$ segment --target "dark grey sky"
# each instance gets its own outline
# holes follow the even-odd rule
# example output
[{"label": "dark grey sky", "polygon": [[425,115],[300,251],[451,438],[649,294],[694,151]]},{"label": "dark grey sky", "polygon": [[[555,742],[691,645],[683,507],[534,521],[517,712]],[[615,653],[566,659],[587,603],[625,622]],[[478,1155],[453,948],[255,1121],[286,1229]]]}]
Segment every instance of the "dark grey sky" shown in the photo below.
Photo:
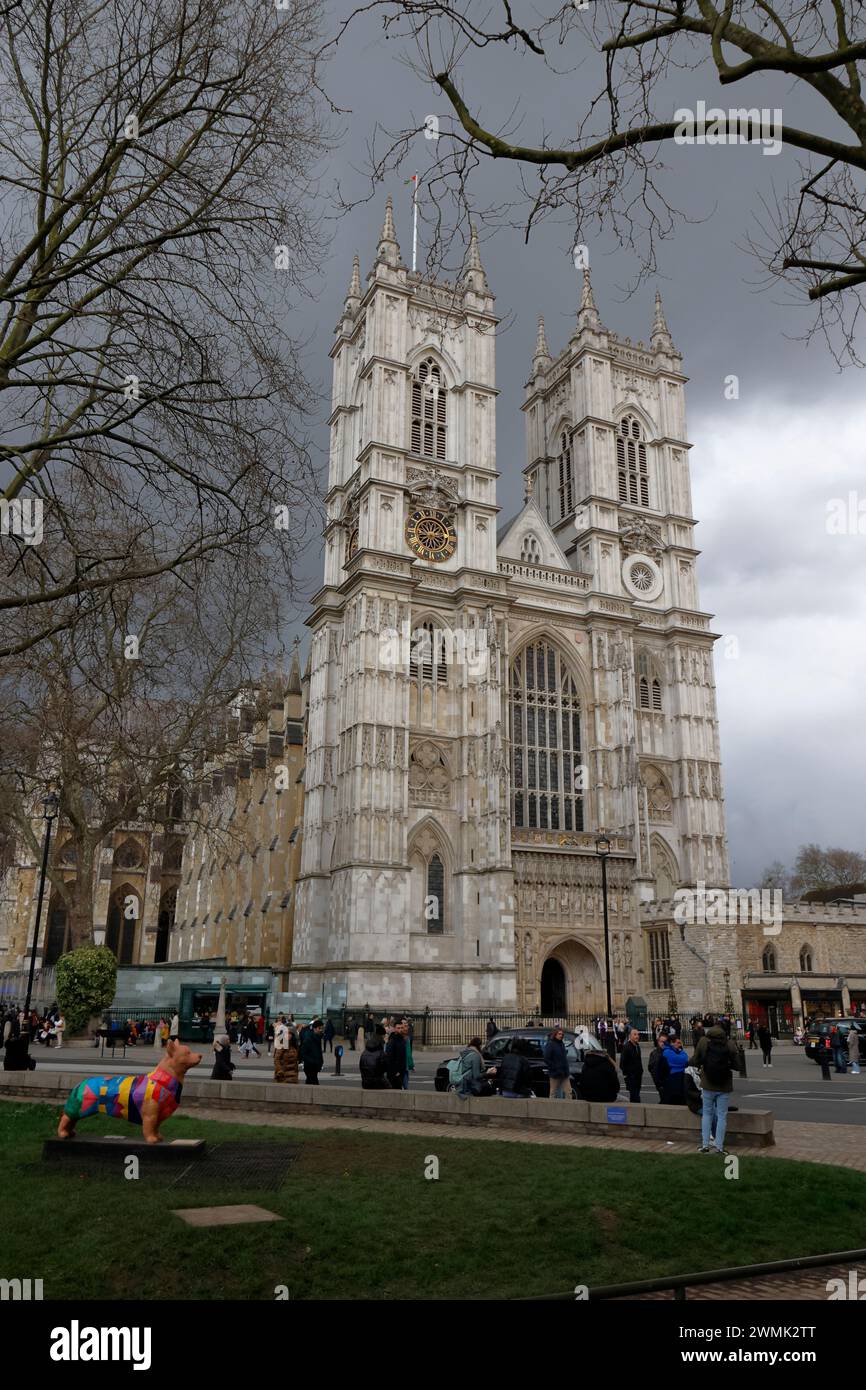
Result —
[{"label": "dark grey sky", "polygon": [[[649,339],[655,285],[661,289],[671,330],[691,380],[688,403],[702,604],[728,639],[715,652],[733,880],[747,887],[775,857],[790,863],[799,845],[810,840],[866,850],[864,708],[866,704],[866,516],[862,535],[827,535],[826,516],[830,499],[866,498],[864,377],[854,368],[841,373],[822,340],[798,341],[813,319],[780,288],[759,292],[762,268],[742,247],[765,198],[784,188],[798,157],[786,151],[773,158],[756,146],[669,147],[661,183],[670,201],[700,221],[681,223],[658,251],[659,274],[625,295],[638,266],[609,232],[587,239],[594,291],[603,322],[624,336]],[[500,507],[509,516],[519,503],[523,442],[522,401],[539,312],[544,313],[552,353],[564,346],[577,305],[579,278],[572,261],[573,224],[541,224],[526,246],[521,229],[481,224],[483,261],[505,323],[497,348]],[[374,17],[359,20],[330,65],[326,86],[344,110],[339,143],[325,171],[323,191],[339,179],[344,198],[365,199],[370,193],[368,150],[378,127],[394,131],[422,124],[427,113],[439,114],[447,131],[446,107],[402,61],[410,48],[397,38],[384,42]],[[472,57],[460,71],[491,128],[507,122],[529,142],[544,128],[566,139],[598,77],[590,54],[569,76],[553,76],[539,59],[509,55],[499,48]],[[411,255],[411,204],[402,179],[429,168],[435,145],[418,135],[409,160],[367,201],[337,221],[317,304],[300,308],[295,321],[308,336],[310,368],[329,390],[328,352],[350,274],[355,249],[367,274],[380,227],[386,191],[392,193],[404,260]],[[722,94],[710,71],[681,72],[658,103],[664,118],[702,98],[710,105],[781,107],[787,123],[830,130],[820,103],[786,77],[760,78]],[[520,197],[520,170],[499,161],[481,169],[473,187],[476,208]],[[725,400],[723,381],[732,373],[739,378],[739,400]],[[320,560],[311,558],[311,581],[319,582]]]}]

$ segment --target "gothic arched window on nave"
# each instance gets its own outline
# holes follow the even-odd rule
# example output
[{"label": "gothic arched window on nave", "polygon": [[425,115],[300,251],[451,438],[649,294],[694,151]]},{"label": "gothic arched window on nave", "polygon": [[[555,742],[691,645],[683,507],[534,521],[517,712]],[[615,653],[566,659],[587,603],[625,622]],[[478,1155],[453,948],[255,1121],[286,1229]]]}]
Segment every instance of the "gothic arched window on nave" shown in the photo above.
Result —
[{"label": "gothic arched window on nave", "polygon": [[512,753],[512,824],[522,828],[574,831],[583,830],[583,806],[584,770],[581,758],[580,707],[576,683],[554,647],[543,641],[529,645],[513,662],[511,673]]},{"label": "gothic arched window on nave", "polygon": [[411,452],[417,456],[440,460],[446,459],[447,394],[440,367],[432,357],[427,357],[419,365],[412,380]]},{"label": "gothic arched window on nave", "polygon": [[622,419],[618,428],[617,441],[618,501],[649,508],[649,491],[647,453],[641,426],[635,417],[628,415]]}]

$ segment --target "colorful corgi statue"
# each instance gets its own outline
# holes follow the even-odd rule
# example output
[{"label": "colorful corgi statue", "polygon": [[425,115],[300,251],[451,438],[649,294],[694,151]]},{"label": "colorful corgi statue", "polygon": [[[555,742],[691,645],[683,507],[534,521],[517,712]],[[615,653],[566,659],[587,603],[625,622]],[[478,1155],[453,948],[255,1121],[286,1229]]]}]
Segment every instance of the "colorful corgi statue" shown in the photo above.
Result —
[{"label": "colorful corgi statue", "polygon": [[202,1054],[193,1052],[187,1045],[175,1040],[169,1042],[164,1055],[155,1069],[146,1074],[131,1076],[113,1075],[87,1078],[74,1087],[65,1105],[58,1129],[58,1138],[73,1139],[77,1122],[97,1114],[123,1119],[142,1127],[144,1138],[149,1143],[161,1142],[160,1127],[174,1112],[180,1103],[183,1080],[187,1071],[201,1062]]}]

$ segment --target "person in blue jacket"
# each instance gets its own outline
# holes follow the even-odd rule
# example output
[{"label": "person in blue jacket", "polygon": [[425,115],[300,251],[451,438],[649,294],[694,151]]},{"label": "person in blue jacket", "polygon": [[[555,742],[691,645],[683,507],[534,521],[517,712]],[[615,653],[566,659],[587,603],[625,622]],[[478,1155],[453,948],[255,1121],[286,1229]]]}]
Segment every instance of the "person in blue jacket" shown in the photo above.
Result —
[{"label": "person in blue jacket", "polygon": [[572,1090],[569,1063],[564,1038],[563,1028],[555,1028],[550,1032],[548,1041],[544,1048],[543,1057],[548,1070],[550,1087],[549,1092],[549,1099],[570,1099]]},{"label": "person in blue jacket", "polygon": [[661,1081],[660,1103],[665,1104],[686,1105],[684,1075],[688,1062],[688,1055],[683,1047],[681,1039],[675,1037],[665,1044],[659,1066]]}]

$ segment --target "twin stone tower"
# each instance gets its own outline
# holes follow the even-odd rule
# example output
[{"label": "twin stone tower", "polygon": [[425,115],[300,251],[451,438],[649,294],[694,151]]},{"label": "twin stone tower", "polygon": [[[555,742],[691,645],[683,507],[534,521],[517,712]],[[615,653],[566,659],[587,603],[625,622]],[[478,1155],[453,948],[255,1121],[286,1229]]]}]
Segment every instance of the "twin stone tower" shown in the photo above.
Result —
[{"label": "twin stone tower", "polygon": [[[428,280],[403,265],[389,198],[374,262],[363,285],[357,257],[335,338],[324,580],[313,605],[302,853],[290,987],[334,1004],[594,1012],[605,1008],[605,961],[598,830],[607,831],[611,985],[615,1009],[633,999],[664,1006],[653,986],[663,904],[682,883],[729,883],[710,621],[699,605],[682,368],[658,295],[649,346],[618,337],[602,325],[586,271],[571,338],[553,357],[540,319],[526,390],[525,502],[517,515],[502,525],[497,504],[496,313],[473,230],[462,276],[453,284]],[[651,903],[652,926],[641,926],[641,908]]]}]

